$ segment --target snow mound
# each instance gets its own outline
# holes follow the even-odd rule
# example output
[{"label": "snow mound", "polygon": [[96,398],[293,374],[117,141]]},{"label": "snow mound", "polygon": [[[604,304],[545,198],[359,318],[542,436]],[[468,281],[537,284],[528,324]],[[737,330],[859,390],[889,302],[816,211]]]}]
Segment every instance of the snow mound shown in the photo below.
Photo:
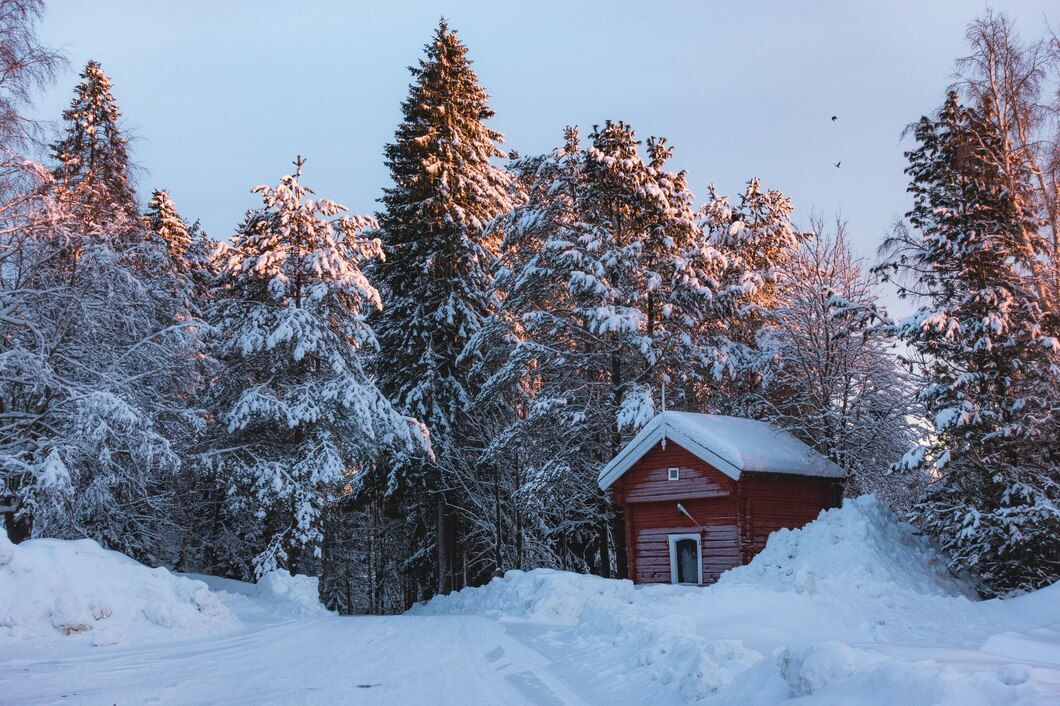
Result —
[{"label": "snow mound", "polygon": [[625,603],[632,603],[634,593],[633,582],[626,580],[611,580],[598,577],[548,569],[537,569],[530,571],[512,570],[480,587],[471,587],[446,595],[435,596],[426,604],[413,607],[411,614],[476,614],[497,617],[501,616],[550,622],[570,623],[578,619],[588,601],[594,598],[607,597]]},{"label": "snow mound", "polygon": [[651,693],[657,701],[733,704],[779,703],[792,699],[822,703],[902,704],[910,693],[922,694],[925,704],[1042,703],[1060,681],[1060,585],[1008,600],[978,601],[968,586],[948,573],[945,559],[932,544],[873,497],[865,495],[823,512],[804,528],[773,532],[762,551],[748,565],[727,571],[715,585],[703,587],[660,585],[634,586],[627,582],[550,570],[512,571],[484,586],[438,597],[410,612],[425,614],[471,614],[527,620],[521,630],[545,630],[534,645],[558,664],[572,664],[568,676],[611,693],[619,703],[627,693]]},{"label": "snow mound", "polygon": [[106,550],[90,539],[74,540],[37,539],[14,545],[0,531],[0,636],[31,638],[79,635],[97,646],[215,632],[235,627],[240,622],[202,582],[174,575],[164,568],[149,568],[117,552]]},{"label": "snow mound", "polygon": [[782,529],[770,535],[764,549],[746,565],[726,571],[719,579],[719,586],[747,584],[779,591],[813,594],[828,589],[857,592],[869,596],[879,596],[897,590],[928,596],[975,596],[970,587],[950,574],[945,559],[929,539],[918,534],[914,527],[902,521],[873,495],[844,500],[842,507],[822,511],[816,520],[799,529]]},{"label": "snow mound", "polygon": [[793,697],[803,696],[817,693],[830,684],[844,680],[854,674],[864,653],[838,641],[825,641],[817,643],[796,643],[781,649],[776,657],[776,663],[781,676],[789,687],[789,694]]},{"label": "snow mound", "polygon": [[256,585],[257,597],[263,600],[282,605],[293,613],[304,616],[310,616],[330,613],[320,601],[318,578],[298,574],[292,575],[288,570],[278,569],[266,574],[259,579]]}]

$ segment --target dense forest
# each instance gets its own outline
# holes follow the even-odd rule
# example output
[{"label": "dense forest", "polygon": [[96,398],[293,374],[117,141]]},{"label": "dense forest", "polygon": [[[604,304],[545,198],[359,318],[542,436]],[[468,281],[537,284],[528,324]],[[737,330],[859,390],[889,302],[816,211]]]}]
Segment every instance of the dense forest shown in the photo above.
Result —
[{"label": "dense forest", "polygon": [[[909,209],[870,262],[854,253],[845,224],[810,217],[799,227],[791,199],[754,177],[734,197],[724,193],[670,166],[674,147],[617,119],[557,133],[554,151],[530,156],[509,152],[458,32],[441,21],[414,68],[401,122],[383,153],[391,176],[374,215],[356,215],[311,189],[312,163],[294,155],[291,171],[252,189],[260,200],[232,233],[207,234],[159,187],[139,183],[114,88],[100,63],[88,62],[58,123],[44,126],[24,117],[37,91],[64,73],[65,58],[38,42],[41,0],[0,0],[0,504],[8,537],[89,537],[152,565],[252,580],[278,568],[319,577],[323,601],[341,612],[389,613],[514,568],[553,567],[610,577],[626,576],[623,518],[596,480],[601,468],[662,406],[772,420],[845,469],[847,496],[875,493],[939,542],[954,572],[974,577],[983,595],[1007,595],[1060,580],[1060,48],[1055,37],[1023,41],[1004,15],[988,14],[968,26],[969,55],[958,62],[955,83],[908,131]],[[893,319],[878,301],[883,287],[895,287],[916,309],[909,317]]]}]

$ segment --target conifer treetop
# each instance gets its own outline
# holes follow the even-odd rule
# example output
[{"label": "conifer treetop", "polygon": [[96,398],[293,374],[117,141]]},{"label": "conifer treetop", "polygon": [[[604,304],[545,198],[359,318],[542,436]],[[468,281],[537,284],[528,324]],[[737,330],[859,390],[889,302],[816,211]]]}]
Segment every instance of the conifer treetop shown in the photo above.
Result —
[{"label": "conifer treetop", "polygon": [[465,47],[443,19],[418,66],[409,68],[414,78],[402,107],[404,117],[385,153],[394,186],[385,190],[378,222],[386,260],[373,266],[388,302],[377,326],[386,367],[379,371],[381,387],[401,410],[426,422],[440,439],[471,396],[459,358],[467,342],[480,328],[491,307],[489,290],[497,243],[485,230],[494,217],[511,208],[511,176],[491,161],[504,155],[499,146],[503,137],[483,122],[493,116],[486,93],[471,67]]},{"label": "conifer treetop", "polygon": [[[425,46],[425,57],[409,69],[414,79],[409,95],[402,105],[405,118],[395,134],[395,141],[386,148],[386,162],[396,186],[386,190],[383,201],[389,210],[401,209],[393,215],[408,215],[402,207],[412,201],[415,215],[452,223],[479,233],[497,213],[497,204],[507,206],[509,181],[504,171],[494,166],[490,161],[506,155],[499,145],[503,143],[503,135],[484,124],[495,114],[488,104],[489,95],[480,84],[467,56],[467,48],[443,18],[432,41]],[[391,230],[396,224],[396,218],[389,221]]]},{"label": "conifer treetop", "polygon": [[167,191],[163,189],[155,189],[152,194],[145,217],[146,223],[149,229],[160,236],[165,242],[171,257],[176,262],[184,258],[191,244],[191,236],[187,225],[181,217],[172,199]]},{"label": "conifer treetop", "polygon": [[59,163],[53,173],[60,186],[68,192],[81,192],[77,199],[87,204],[104,208],[109,205],[129,214],[135,213],[135,195],[129,179],[129,162],[127,141],[120,126],[121,113],[111,90],[111,81],[97,61],[89,61],[80,76],[82,80],[75,89],[75,94],[70,106],[62,115],[66,126],[64,137],[52,145],[52,155]]}]

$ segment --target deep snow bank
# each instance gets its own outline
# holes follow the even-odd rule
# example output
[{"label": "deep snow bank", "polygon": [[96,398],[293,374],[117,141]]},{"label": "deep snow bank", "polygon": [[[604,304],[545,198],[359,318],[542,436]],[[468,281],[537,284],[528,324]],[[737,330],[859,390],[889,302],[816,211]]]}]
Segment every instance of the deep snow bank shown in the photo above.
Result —
[{"label": "deep snow bank", "polygon": [[916,533],[912,526],[900,520],[872,494],[845,500],[842,507],[821,512],[817,519],[801,529],[782,529],[770,535],[766,547],[747,564],[724,573],[719,580],[720,585],[748,585],[775,590],[814,593],[826,586],[846,592],[856,591],[880,594],[897,590],[922,595],[974,597],[974,591],[948,573],[946,560],[929,539]]},{"label": "deep snow bank", "polygon": [[238,626],[238,621],[204,583],[172,574],[164,568],[149,568],[117,552],[106,550],[92,540],[65,540],[37,539],[14,545],[0,531],[0,635],[21,638],[79,636],[99,645],[214,632]]},{"label": "deep snow bank", "polygon": [[578,646],[578,679],[603,674],[601,688],[616,688],[616,699],[643,688],[663,700],[716,700],[722,703],[770,703],[810,695],[822,703],[903,703],[915,692],[927,703],[1034,703],[1060,685],[1060,669],[1032,663],[1055,654],[1052,640],[1060,638],[1060,587],[1055,587],[1009,601],[976,601],[967,585],[947,574],[944,560],[932,544],[869,495],[824,512],[804,528],[773,533],[764,550],[747,565],[725,573],[717,584],[704,588],[658,585],[633,588],[630,583],[553,571],[510,572],[487,585],[436,598],[413,612],[483,614],[557,624],[541,642],[543,652],[556,645]]},{"label": "deep snow bank", "polygon": [[299,574],[292,575],[287,570],[279,569],[265,575],[255,583],[215,576],[190,573],[185,576],[204,583],[228,605],[245,622],[270,622],[278,619],[303,618],[336,614],[326,609],[320,600],[318,578]]}]

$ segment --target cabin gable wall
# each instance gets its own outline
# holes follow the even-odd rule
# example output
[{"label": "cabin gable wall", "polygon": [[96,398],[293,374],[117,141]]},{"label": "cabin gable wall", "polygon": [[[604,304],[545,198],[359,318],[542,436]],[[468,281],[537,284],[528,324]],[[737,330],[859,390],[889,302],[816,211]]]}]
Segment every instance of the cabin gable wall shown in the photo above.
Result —
[{"label": "cabin gable wall", "polygon": [[[672,500],[679,501],[695,499],[724,497],[732,494],[735,484],[733,480],[672,441],[667,440],[664,448],[662,442],[657,444],[632,466],[615,484],[616,496],[621,496],[620,502],[629,503]],[[678,467],[680,474],[679,480],[668,480],[668,468]]]},{"label": "cabin gable wall", "polygon": [[[673,534],[696,534],[700,536],[703,583],[713,583],[720,573],[741,563],[741,532],[738,522],[738,503],[735,496],[736,482],[671,440],[664,444],[657,444],[632,466],[613,486],[616,500],[624,508],[626,529],[627,558],[631,578],[638,583],[669,583],[671,579],[668,535]],[[679,468],[679,480],[668,480],[668,468]],[[695,518],[695,522],[677,509],[678,502]]]}]

